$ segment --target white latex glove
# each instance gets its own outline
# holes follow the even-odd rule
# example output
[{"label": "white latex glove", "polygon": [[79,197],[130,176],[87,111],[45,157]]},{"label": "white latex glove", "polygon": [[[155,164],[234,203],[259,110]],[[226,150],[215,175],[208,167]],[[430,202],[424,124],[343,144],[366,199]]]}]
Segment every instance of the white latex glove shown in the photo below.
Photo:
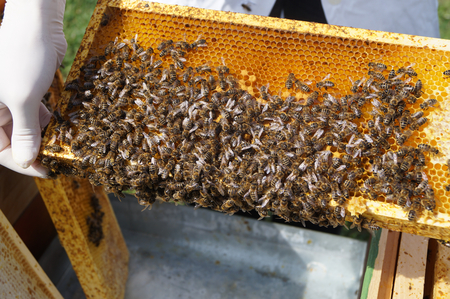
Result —
[{"label": "white latex glove", "polygon": [[5,7],[3,22],[0,29],[0,164],[20,173],[33,176],[46,177],[49,172],[35,161],[38,154],[41,141],[41,128],[45,127],[52,116],[41,101],[51,84],[55,73],[63,59],[67,46],[63,31],[63,19],[66,0],[9,0]]}]

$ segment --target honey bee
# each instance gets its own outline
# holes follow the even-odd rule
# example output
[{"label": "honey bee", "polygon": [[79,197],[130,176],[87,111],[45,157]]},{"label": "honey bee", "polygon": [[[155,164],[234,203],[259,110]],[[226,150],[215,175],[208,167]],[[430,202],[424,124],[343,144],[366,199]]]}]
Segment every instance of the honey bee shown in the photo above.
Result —
[{"label": "honey bee", "polygon": [[416,97],[412,95],[408,95],[407,98],[408,103],[413,104],[415,104],[417,102],[417,98]]},{"label": "honey bee", "polygon": [[386,79],[383,74],[373,71],[369,71],[368,74],[370,76],[380,81],[385,81]]},{"label": "honey bee", "polygon": [[413,91],[415,96],[419,96],[419,98],[422,94],[422,90],[423,84],[421,80],[419,80],[421,79],[417,80],[416,85],[415,83],[414,89]]},{"label": "honey bee", "polygon": [[242,3],[241,5],[244,9],[245,10],[248,12],[251,12],[252,11],[250,6],[248,4]]},{"label": "honey bee", "polygon": [[388,80],[391,80],[395,77],[396,73],[394,69],[393,69],[389,72],[388,76]]},{"label": "honey bee", "polygon": [[383,119],[383,123],[385,126],[389,126],[394,119],[394,111],[387,111],[389,112],[385,114]]},{"label": "honey bee", "polygon": [[152,65],[151,67],[154,69],[156,69],[162,66],[163,62],[160,58],[159,60],[155,61]]},{"label": "honey bee", "polygon": [[408,156],[406,157],[405,157],[400,166],[400,169],[404,172],[406,172],[411,166],[414,159],[412,156]]},{"label": "honey bee", "polygon": [[446,76],[450,76],[450,70],[447,70],[443,72],[443,75]]},{"label": "honey bee", "polygon": [[411,77],[416,77],[417,75],[417,73],[412,69],[414,68],[409,67],[407,69],[406,67],[405,73],[409,75]]},{"label": "honey bee", "polygon": [[428,180],[422,180],[420,184],[414,189],[414,195],[416,196],[422,193],[428,186]]},{"label": "honey bee", "polygon": [[411,115],[411,117],[417,119],[415,120],[422,118],[424,114],[423,111],[419,111]]},{"label": "honey bee", "polygon": [[405,129],[411,122],[410,116],[407,114],[405,115],[404,113],[400,119],[400,127],[401,129]]},{"label": "honey bee", "polygon": [[435,99],[430,99],[426,101],[421,104],[420,103],[420,108],[423,110],[427,110],[431,107],[433,107],[439,102]]},{"label": "honey bee", "polygon": [[208,77],[207,81],[209,86],[210,90],[212,90],[216,89],[216,86],[217,84],[214,76],[210,74]]},{"label": "honey bee", "polygon": [[76,79],[71,81],[65,84],[65,90],[72,90],[77,92],[81,91],[80,83],[79,79]]},{"label": "honey bee", "polygon": [[261,86],[259,90],[261,95],[261,97],[262,99],[267,101],[269,98],[268,90],[269,86],[268,84],[264,86]]},{"label": "honey bee", "polygon": [[196,72],[201,74],[202,73],[207,73],[205,72],[211,73],[211,67],[209,65],[206,64],[196,67]]},{"label": "honey bee", "polygon": [[434,197],[434,192],[432,188],[428,188],[425,192],[426,197],[422,199],[421,203],[425,209],[431,212],[436,208],[436,203]]},{"label": "honey bee", "polygon": [[201,39],[201,35],[199,38],[190,45],[190,48],[195,49],[198,47],[205,47],[207,46],[206,41],[205,39]]},{"label": "honey bee", "polygon": [[115,46],[117,43],[117,37],[116,40],[114,42],[112,41],[108,43],[105,49],[104,54],[105,57],[109,56],[110,54],[115,52],[116,50]]},{"label": "honey bee", "polygon": [[419,118],[417,121],[416,121],[410,125],[410,129],[413,130],[417,130],[421,127],[420,126],[424,125],[427,121],[428,119],[424,117]]},{"label": "honey bee", "polygon": [[316,87],[319,89],[323,88],[328,89],[329,87],[333,87],[336,85],[332,82],[327,80],[323,81],[321,81],[316,84]]},{"label": "honey bee", "polygon": [[413,133],[409,130],[406,131],[402,133],[398,133],[396,132],[395,134],[397,142],[399,145],[403,145],[406,141],[412,134]]},{"label": "honey bee", "polygon": [[355,189],[357,185],[356,186],[356,182],[350,179],[348,179],[344,181],[344,188],[347,189],[351,189],[351,190]]},{"label": "honey bee", "polygon": [[294,82],[296,79],[295,80],[295,75],[292,73],[291,72],[288,76],[288,77],[285,83],[285,87],[288,89],[291,89],[293,86]]},{"label": "honey bee", "polygon": [[437,155],[439,154],[439,150],[438,149],[434,147],[429,145],[430,144],[419,144],[418,147],[420,150],[424,150],[423,151],[432,153],[433,155]]},{"label": "honey bee", "polygon": [[364,174],[364,170],[363,168],[359,168],[357,169],[352,171],[347,174],[347,176],[348,180],[352,180],[356,179],[360,177]]},{"label": "honey bee", "polygon": [[157,47],[158,50],[161,51],[171,46],[172,44],[173,46],[173,40],[169,40],[171,39],[167,40],[163,40]]},{"label": "honey bee", "polygon": [[217,71],[219,75],[224,75],[228,74],[230,70],[229,69],[225,64],[225,62],[222,63],[224,64],[217,67],[216,68]]},{"label": "honey bee", "polygon": [[103,13],[102,16],[100,23],[100,24],[102,27],[107,26],[112,16],[112,14],[110,13]]},{"label": "honey bee", "polygon": [[[349,77],[350,82],[351,80],[352,85],[351,89],[350,87],[351,92],[356,93],[358,92],[360,87],[362,84],[364,80],[363,78],[363,80],[359,80],[353,81],[351,77]],[[364,98],[362,97],[361,97],[362,99]]]},{"label": "honey bee", "polygon": [[368,64],[369,68],[372,68],[379,71],[383,71],[387,69],[387,66],[385,64],[381,63],[369,62]]},{"label": "honey bee", "polygon": [[301,91],[305,93],[309,93],[310,91],[310,87],[306,84],[303,82],[299,80],[295,80],[295,84],[297,88],[301,90]]},{"label": "honey bee", "polygon": [[356,216],[353,216],[353,221],[350,227],[350,229],[354,229],[352,228],[356,227],[360,233],[361,231],[361,227],[364,220],[364,217],[360,215]]},{"label": "honey bee", "polygon": [[310,94],[306,100],[305,106],[312,106],[317,99],[319,94],[317,91],[314,91],[314,92]]}]

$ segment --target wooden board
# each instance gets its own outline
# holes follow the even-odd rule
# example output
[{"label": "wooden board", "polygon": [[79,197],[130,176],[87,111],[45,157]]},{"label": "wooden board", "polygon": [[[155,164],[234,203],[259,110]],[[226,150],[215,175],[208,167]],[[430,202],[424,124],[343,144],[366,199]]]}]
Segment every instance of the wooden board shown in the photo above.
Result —
[{"label": "wooden board", "polygon": [[[87,298],[103,298],[108,299],[123,298],[128,274],[128,265],[129,253],[108,198],[101,188],[93,188],[87,180],[69,178],[62,176],[58,179],[52,180],[36,179],[37,185],[58,233],[61,243],[65,249]],[[86,219],[94,210],[90,204],[93,194],[98,198],[101,210],[104,214],[102,225],[104,236],[98,247],[88,239],[89,228]]]},{"label": "wooden board", "polygon": [[438,299],[444,299],[449,298],[450,294],[450,248],[438,243],[437,249],[436,260],[434,271],[434,280],[433,297],[431,298]]},{"label": "wooden board", "polygon": [[400,247],[398,253],[397,267],[394,284],[394,289],[392,295],[392,299],[401,299],[405,298],[414,299],[423,299],[426,265],[428,242],[428,238],[404,233],[402,233]]},{"label": "wooden board", "polygon": [[36,185],[32,177],[26,176],[15,172],[5,167],[0,166],[0,208],[10,222],[14,224],[24,210],[38,193]]},{"label": "wooden board", "polygon": [[383,228],[380,234],[378,231],[376,237],[372,239],[369,255],[361,298],[374,299],[390,298],[392,291],[392,287],[395,274],[395,270],[397,258],[397,253],[400,233],[392,231]]},{"label": "wooden board", "polygon": [[40,194],[37,194],[32,201],[13,225],[14,229],[21,238],[27,247],[36,259],[40,258],[57,234],[56,230]]},{"label": "wooden board", "polygon": [[46,299],[52,298],[57,299],[62,299],[61,295],[24,244],[4,214],[0,211],[0,298],[23,298]]}]

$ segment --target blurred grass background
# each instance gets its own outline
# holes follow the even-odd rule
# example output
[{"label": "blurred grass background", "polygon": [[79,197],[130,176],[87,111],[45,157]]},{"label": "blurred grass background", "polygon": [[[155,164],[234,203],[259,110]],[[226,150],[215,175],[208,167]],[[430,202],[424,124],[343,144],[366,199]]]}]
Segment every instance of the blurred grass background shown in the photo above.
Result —
[{"label": "blurred grass background", "polygon": [[[65,79],[69,72],[82,39],[97,2],[96,0],[68,0],[66,3],[66,9],[64,19],[64,31],[68,44],[68,48],[63,62],[64,68],[61,70]],[[439,5],[438,12],[441,38],[446,39],[450,39],[450,0],[439,0]],[[351,230],[341,229],[341,235],[362,240],[369,240],[369,233],[365,230],[361,233],[358,232],[356,228]],[[347,227],[351,225],[351,223],[347,223]]]},{"label": "blurred grass background", "polygon": [[439,6],[438,10],[439,22],[441,38],[446,39],[450,39],[450,0],[439,0]]},{"label": "blurred grass background", "polygon": [[64,79],[67,77],[84,34],[97,2],[96,0],[67,0],[66,5],[64,19],[64,32],[68,45],[67,51],[63,61],[64,68],[61,69]]}]

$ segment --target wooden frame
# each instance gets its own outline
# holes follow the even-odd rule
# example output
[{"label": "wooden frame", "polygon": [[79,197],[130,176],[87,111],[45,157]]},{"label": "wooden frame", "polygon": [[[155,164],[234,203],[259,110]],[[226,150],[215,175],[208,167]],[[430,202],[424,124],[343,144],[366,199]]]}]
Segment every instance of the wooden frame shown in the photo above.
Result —
[{"label": "wooden frame", "polygon": [[62,299],[62,296],[40,266],[13,228],[11,224],[0,209],[0,276],[0,298],[17,298],[54,299]]},{"label": "wooden frame", "polygon": [[441,244],[436,240],[410,234],[394,232],[384,229],[380,232],[378,232],[372,240],[361,295],[361,299],[378,299],[393,298],[391,299],[412,298],[419,299],[426,298],[441,299],[448,298],[450,291],[450,248]]}]

